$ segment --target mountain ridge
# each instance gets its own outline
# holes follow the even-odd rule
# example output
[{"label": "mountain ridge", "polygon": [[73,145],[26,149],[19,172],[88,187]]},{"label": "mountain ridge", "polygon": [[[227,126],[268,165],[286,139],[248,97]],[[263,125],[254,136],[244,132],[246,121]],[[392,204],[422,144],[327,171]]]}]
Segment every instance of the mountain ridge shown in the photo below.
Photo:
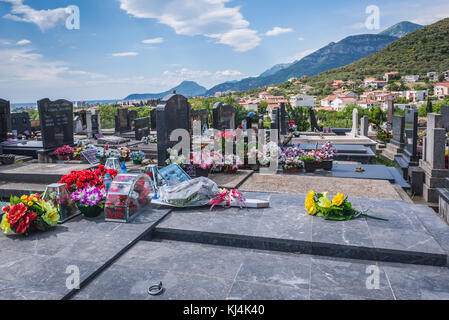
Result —
[{"label": "mountain ridge", "polygon": [[449,35],[449,17],[428,26],[418,29],[411,33],[392,43],[382,50],[346,66],[326,71],[307,80],[310,83],[326,82],[337,79],[345,80],[354,79],[362,79],[366,77],[380,77],[386,72],[393,71],[397,71],[403,74],[415,74],[424,75],[428,72],[432,71],[441,72],[449,69]]},{"label": "mountain ridge", "polygon": [[300,77],[304,75],[313,76],[318,74],[324,71],[347,65],[380,50],[384,48],[389,44],[397,40],[399,38],[384,35],[368,34],[356,35],[347,37],[338,42],[333,42],[296,62],[284,69],[278,71],[271,75],[263,77],[252,77],[244,79],[234,83],[223,83],[215,86],[206,92],[207,97],[213,95],[217,92],[236,91],[243,91],[284,82],[293,77]]},{"label": "mountain ridge", "polygon": [[170,94],[174,91],[187,97],[193,97],[203,95],[207,90],[206,88],[193,81],[183,81],[182,83],[175,87],[171,89],[164,92],[158,93],[131,94],[127,96],[124,100],[126,101],[133,100],[140,100],[159,99],[164,97]]},{"label": "mountain ridge", "polygon": [[410,33],[415,31],[416,30],[421,28],[425,26],[417,24],[407,21],[403,21],[394,25],[379,33],[381,35],[386,35],[393,36],[399,38],[401,38]]}]

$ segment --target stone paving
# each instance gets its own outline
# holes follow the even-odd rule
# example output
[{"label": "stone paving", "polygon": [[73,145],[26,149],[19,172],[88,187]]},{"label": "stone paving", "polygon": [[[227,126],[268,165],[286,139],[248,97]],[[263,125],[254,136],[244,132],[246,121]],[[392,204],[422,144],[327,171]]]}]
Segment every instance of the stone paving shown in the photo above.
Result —
[{"label": "stone paving", "polygon": [[[264,251],[167,241],[157,242],[141,241],[86,287],[75,295],[73,299],[140,300],[220,300],[224,299],[237,300],[243,299],[280,300],[363,300],[374,299],[378,300],[409,299],[449,299],[449,270],[444,267],[420,266],[323,257]],[[161,296],[153,297],[148,295],[147,291],[150,286],[162,281],[165,291]],[[373,267],[379,271],[379,284],[377,288],[367,287],[367,281]]]},{"label": "stone paving", "polygon": [[60,299],[69,294],[70,290],[66,288],[66,268],[71,265],[79,266],[81,281],[85,281],[101,268],[110,262],[123,251],[135,243],[149,232],[156,222],[167,214],[169,210],[152,208],[139,217],[131,224],[105,223],[102,217],[95,219],[85,219],[79,216],[47,233],[36,233],[28,237],[0,235],[0,299]]},{"label": "stone paving", "polygon": [[439,230],[447,230],[448,226],[428,208],[411,205],[402,201],[391,201],[375,199],[349,199],[355,208],[371,215],[390,220],[382,221],[366,218],[340,222],[328,221],[308,215],[304,207],[305,195],[294,195],[259,193],[246,193],[247,198],[266,199],[270,201],[270,208],[262,209],[244,209],[234,208],[228,209],[218,208],[211,212],[207,209],[175,210],[155,228],[155,236],[164,239],[228,245],[250,248],[284,251],[336,257],[352,258],[443,266],[447,263],[447,252],[438,242],[445,243],[444,239],[439,239],[440,235]]},{"label": "stone paving", "polygon": [[[105,223],[101,218],[90,220],[78,217],[48,233],[40,233],[27,237],[0,236],[0,299],[101,299],[116,300],[139,299],[268,299],[291,300],[314,299],[449,299],[449,272],[446,259],[449,252],[449,227],[426,206],[412,206],[402,201],[390,201],[358,198],[350,199],[358,209],[369,210],[374,215],[389,218],[389,222],[363,219],[334,223],[308,216],[303,208],[305,195],[250,193],[246,197],[270,200],[272,209],[217,209],[212,212],[207,208],[171,211],[160,207],[150,209],[131,224]],[[81,276],[81,290],[66,289],[66,268],[70,265],[79,266]],[[373,267],[379,267],[379,289],[369,289],[366,285],[369,274]],[[162,282],[166,290],[162,296],[154,297],[147,295],[148,286]],[[171,241],[172,236],[184,241]],[[404,260],[407,264],[392,263]]]}]

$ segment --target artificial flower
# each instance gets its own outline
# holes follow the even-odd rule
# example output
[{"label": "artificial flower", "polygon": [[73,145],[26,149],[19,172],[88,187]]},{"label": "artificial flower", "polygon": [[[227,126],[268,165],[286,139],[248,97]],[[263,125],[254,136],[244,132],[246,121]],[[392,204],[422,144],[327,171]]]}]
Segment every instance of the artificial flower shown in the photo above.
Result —
[{"label": "artificial flower", "polygon": [[5,234],[9,233],[11,229],[10,223],[9,222],[7,218],[7,214],[5,213],[2,218],[2,220],[0,226],[0,227]]},{"label": "artificial flower", "polygon": [[316,204],[313,198],[314,197],[309,197],[306,199],[305,206],[305,207],[310,216],[316,214],[317,210]]},{"label": "artificial flower", "polygon": [[331,208],[332,206],[332,204],[327,197],[327,192],[324,192],[322,196],[319,201],[318,206],[322,208]]},{"label": "artificial flower", "polygon": [[339,193],[333,198],[332,203],[332,204],[339,207],[340,206],[343,204],[345,198],[344,194],[340,193]]}]

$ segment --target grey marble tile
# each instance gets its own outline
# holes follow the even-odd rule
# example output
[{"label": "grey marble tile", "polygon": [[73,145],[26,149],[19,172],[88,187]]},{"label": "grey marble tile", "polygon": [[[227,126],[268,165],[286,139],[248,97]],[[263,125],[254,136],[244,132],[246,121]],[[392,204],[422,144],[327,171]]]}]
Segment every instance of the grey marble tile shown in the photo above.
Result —
[{"label": "grey marble tile", "polygon": [[43,263],[35,264],[32,271],[21,275],[14,281],[14,285],[18,288],[24,288],[27,290],[42,292],[48,292],[49,294],[60,295],[61,298],[70,291],[66,286],[66,282],[70,274],[66,273],[69,266],[75,266],[79,268],[81,282],[85,279],[101,266],[97,264],[87,261],[66,258],[62,259],[52,258]]},{"label": "grey marble tile", "polygon": [[409,230],[402,232],[400,232],[396,229],[373,227],[370,226],[370,231],[376,248],[399,250],[406,251],[427,253],[446,254],[441,247],[429,233]]},{"label": "grey marble tile", "polygon": [[275,210],[265,209],[262,218],[256,228],[254,234],[261,237],[280,239],[307,241],[311,241],[312,237],[311,233],[312,229],[312,217],[293,207],[289,207],[284,210],[277,209]]},{"label": "grey marble tile", "polygon": [[380,263],[387,275],[391,284],[395,297],[400,300],[449,300],[449,269],[445,267],[440,267],[398,264],[388,263]]},{"label": "grey marble tile", "polygon": [[297,288],[309,289],[310,279],[310,270],[311,260],[309,256],[296,255],[292,254],[284,254],[261,252],[255,252],[246,255],[242,266],[236,278],[239,281],[253,282]]},{"label": "grey marble tile", "polygon": [[363,300],[375,300],[365,297],[358,296],[354,295],[346,294],[341,294],[333,292],[317,290],[311,290],[310,295],[310,300],[344,300],[348,301]]},{"label": "grey marble tile", "polygon": [[300,289],[289,287],[279,286],[257,283],[240,281],[236,281],[233,285],[231,290],[227,298],[229,300],[307,300],[309,292],[305,289]]},{"label": "grey marble tile", "polygon": [[303,207],[305,202],[306,195],[299,195],[279,194],[273,194],[270,198],[270,205],[272,208],[279,209],[280,207],[287,206],[292,206]]},{"label": "grey marble tile", "polygon": [[368,226],[366,220],[363,218],[347,221],[333,221],[325,220],[319,217],[313,217],[312,228],[312,241],[315,243],[323,243],[365,247],[370,248],[374,247],[374,244],[369,232]]},{"label": "grey marble tile", "polygon": [[367,273],[369,267],[377,266],[375,262],[343,259],[323,258],[312,257],[311,276],[311,292],[317,291],[323,291],[335,296],[344,295],[349,295],[372,299],[393,299],[392,291],[384,272],[380,267],[379,271],[379,289],[370,289],[367,285],[367,281],[372,273]]}]

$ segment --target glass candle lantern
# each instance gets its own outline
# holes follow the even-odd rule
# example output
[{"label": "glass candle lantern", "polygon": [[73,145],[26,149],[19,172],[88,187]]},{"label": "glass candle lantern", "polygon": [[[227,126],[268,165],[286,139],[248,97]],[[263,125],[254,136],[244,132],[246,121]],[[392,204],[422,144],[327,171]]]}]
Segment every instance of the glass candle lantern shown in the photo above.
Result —
[{"label": "glass candle lantern", "polygon": [[44,193],[43,198],[50,202],[57,209],[60,216],[59,224],[61,224],[80,214],[80,212],[77,207],[75,203],[72,201],[68,191],[65,184],[52,184],[48,185]]},{"label": "glass candle lantern", "polygon": [[115,157],[111,157],[106,160],[105,167],[107,169],[113,169],[118,171],[116,172],[120,172],[121,166],[119,159]]},{"label": "glass candle lantern", "polygon": [[126,174],[118,174],[110,186],[105,205],[105,221],[126,223],[131,221],[141,213],[148,207],[155,192],[149,176],[145,174],[139,174],[128,173]]}]

